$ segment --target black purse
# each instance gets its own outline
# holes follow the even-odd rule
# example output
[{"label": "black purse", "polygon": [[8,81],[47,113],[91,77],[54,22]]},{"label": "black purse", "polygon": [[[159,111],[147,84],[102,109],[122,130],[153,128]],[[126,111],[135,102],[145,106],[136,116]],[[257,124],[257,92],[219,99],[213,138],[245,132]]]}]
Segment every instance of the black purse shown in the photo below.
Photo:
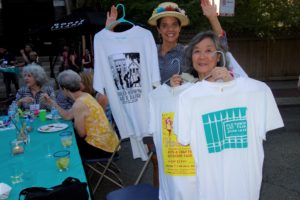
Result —
[{"label": "black purse", "polygon": [[80,182],[80,180],[76,178],[71,177],[67,177],[62,183],[62,184],[48,188],[38,187],[31,187],[23,189],[19,194],[19,200],[20,200],[23,195],[23,199],[26,200],[64,200],[69,199],[84,200],[88,200],[89,198],[89,194],[87,190],[87,183],[85,182]]}]

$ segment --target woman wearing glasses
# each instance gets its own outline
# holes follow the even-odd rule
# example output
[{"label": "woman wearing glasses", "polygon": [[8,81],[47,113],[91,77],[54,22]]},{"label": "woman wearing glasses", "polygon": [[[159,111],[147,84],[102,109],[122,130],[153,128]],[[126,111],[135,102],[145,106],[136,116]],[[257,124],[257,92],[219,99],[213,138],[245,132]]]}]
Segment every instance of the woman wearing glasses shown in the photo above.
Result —
[{"label": "woman wearing glasses", "polygon": [[[171,81],[178,85],[182,82],[181,76],[178,75],[187,70],[184,68],[183,59],[185,46],[178,42],[180,36],[181,28],[189,25],[189,19],[184,10],[179,7],[176,3],[170,2],[165,2],[159,4],[153,11],[152,16],[148,19],[148,24],[152,26],[156,26],[161,41],[161,43],[157,45],[158,56],[161,79],[161,83],[171,84]],[[219,37],[224,48],[227,49],[227,40],[226,35],[218,19],[215,6],[211,4],[209,0],[201,0],[201,6],[203,13],[208,19],[211,25],[213,30]],[[112,5],[110,13],[107,14],[107,19],[106,24],[109,25],[116,20],[118,15],[116,7]],[[221,71],[217,73],[226,76],[229,72],[223,69],[216,69],[216,71]],[[214,74],[211,75],[214,77]],[[114,27],[110,27],[111,29]]]},{"label": "woman wearing glasses", "polygon": [[[170,84],[170,80],[173,75],[178,75],[187,70],[184,69],[183,60],[185,45],[178,43],[178,41],[182,27],[189,25],[189,19],[184,10],[179,7],[176,3],[169,2],[165,2],[158,5],[154,10],[151,17],[149,18],[148,23],[153,26],[156,26],[158,32],[162,43],[157,45],[161,78],[161,83],[165,83]],[[219,36],[221,41],[223,45],[227,48],[227,39],[225,33],[222,28],[218,20],[215,6],[211,5],[210,0],[202,0],[201,5],[203,13],[208,19],[211,25],[214,32]],[[181,76],[176,76],[173,78],[175,82],[181,81]]]}]

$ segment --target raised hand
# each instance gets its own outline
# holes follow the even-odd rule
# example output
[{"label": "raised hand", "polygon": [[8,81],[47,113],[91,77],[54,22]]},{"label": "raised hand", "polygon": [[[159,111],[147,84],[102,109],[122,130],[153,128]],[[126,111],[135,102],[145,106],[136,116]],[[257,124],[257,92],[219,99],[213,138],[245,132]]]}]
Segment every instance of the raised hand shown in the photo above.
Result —
[{"label": "raised hand", "polygon": [[201,0],[201,7],[203,12],[203,16],[204,15],[209,18],[209,17],[218,16],[217,9],[217,7],[215,3],[214,4],[214,0],[212,0],[212,4],[210,1],[211,0]]},{"label": "raised hand", "polygon": [[113,22],[116,22],[118,15],[117,8],[113,5],[112,7],[111,5],[111,10],[107,12],[106,25],[105,27],[110,30],[114,30],[112,29],[118,24]]},{"label": "raised hand", "polygon": [[49,96],[47,93],[45,93],[41,94],[41,95],[40,99],[41,97],[40,101],[44,103],[44,104],[51,105],[52,107],[53,101]]}]

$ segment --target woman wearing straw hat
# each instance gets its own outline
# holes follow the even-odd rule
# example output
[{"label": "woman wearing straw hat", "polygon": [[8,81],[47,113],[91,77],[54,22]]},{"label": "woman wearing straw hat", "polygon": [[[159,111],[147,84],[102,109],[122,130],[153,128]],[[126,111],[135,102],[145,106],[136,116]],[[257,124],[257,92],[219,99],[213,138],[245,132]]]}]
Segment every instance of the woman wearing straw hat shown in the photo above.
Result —
[{"label": "woman wearing straw hat", "polygon": [[[170,85],[175,86],[180,85],[182,81],[180,74],[186,70],[183,67],[184,45],[177,42],[180,35],[181,28],[185,26],[189,25],[189,19],[184,10],[179,7],[176,3],[170,2],[165,2],[159,4],[154,10],[151,17],[149,18],[148,23],[153,26],[156,26],[161,38],[161,44],[158,44],[157,47],[159,62],[160,73],[161,77],[161,83],[166,83]],[[209,0],[201,0],[201,6],[203,13],[209,20],[213,30],[221,38],[223,46],[227,47],[227,41],[225,33],[222,28],[218,19],[216,11],[216,7],[211,4]],[[110,12],[107,12],[107,17],[106,24],[111,30],[115,27],[110,25],[117,20],[118,14],[116,7],[112,5]],[[214,70],[217,73],[212,73],[212,78],[219,79],[219,77],[228,77],[229,71],[224,68],[219,67]],[[153,179],[154,185],[158,186],[157,166],[157,162],[155,158],[152,160],[154,167],[154,181]]]},{"label": "woman wearing straw hat", "polygon": [[[182,80],[180,74],[186,70],[183,67],[183,58],[185,45],[178,43],[180,32],[182,27],[189,25],[190,21],[184,10],[179,7],[176,3],[170,2],[165,2],[159,4],[153,11],[151,16],[147,22],[152,26],[156,26],[161,39],[161,44],[158,44],[157,47],[159,60],[159,64],[161,79],[161,84],[166,83],[175,86],[181,84]],[[201,0],[201,6],[203,13],[208,19],[211,25],[214,32],[220,37],[222,45],[227,49],[227,40],[226,35],[222,28],[217,16],[216,10],[216,6],[211,4],[209,0]],[[118,13],[116,7],[112,5],[110,12],[107,13],[107,18],[106,25],[112,24],[112,22],[116,21]],[[212,74],[213,78],[218,79],[221,77],[229,75],[227,74],[230,72],[222,68],[216,68]],[[113,26],[109,28],[113,30]]]},{"label": "woman wearing straw hat", "polygon": [[[151,16],[148,21],[149,24],[157,27],[157,30],[162,40],[162,43],[158,45],[158,51],[161,80],[162,83],[166,83],[173,86],[179,85],[183,82],[182,78],[179,74],[186,71],[183,67],[184,45],[178,43],[178,39],[180,35],[181,28],[185,26],[189,25],[189,19],[184,10],[179,7],[176,3],[170,2],[165,2],[160,4],[155,8]],[[209,0],[201,0],[201,6],[203,13],[208,19],[211,25],[214,32],[219,36],[222,45],[227,51],[228,47],[226,35],[218,19],[216,10],[216,6],[211,4]],[[229,71],[225,68],[216,68],[211,74],[211,78],[215,80],[221,79],[224,77],[228,77]]]},{"label": "woman wearing straw hat", "polygon": [[[158,45],[159,67],[160,65],[161,82],[169,84],[171,77],[175,74],[180,74],[186,70],[182,68],[183,66],[184,45],[177,42],[181,33],[180,32],[182,27],[189,25],[189,19],[184,10],[179,7],[176,3],[170,2],[165,2],[160,4],[154,9],[151,17],[149,18],[148,23],[153,26],[156,26],[162,41],[162,43]],[[202,0],[201,5],[203,13],[209,20],[213,30],[221,39],[224,46],[227,46],[227,39],[225,33],[222,28],[217,17],[216,8],[211,4],[209,0]],[[175,78],[180,79],[180,75]]]}]

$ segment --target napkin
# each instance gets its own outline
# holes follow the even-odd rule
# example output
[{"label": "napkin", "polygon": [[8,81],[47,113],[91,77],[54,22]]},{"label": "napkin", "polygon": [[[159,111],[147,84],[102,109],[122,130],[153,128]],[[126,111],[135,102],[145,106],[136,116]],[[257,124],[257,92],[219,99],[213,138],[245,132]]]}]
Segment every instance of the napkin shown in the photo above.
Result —
[{"label": "napkin", "polygon": [[12,188],[8,185],[4,183],[0,183],[0,200],[3,200],[8,198],[11,190]]}]

